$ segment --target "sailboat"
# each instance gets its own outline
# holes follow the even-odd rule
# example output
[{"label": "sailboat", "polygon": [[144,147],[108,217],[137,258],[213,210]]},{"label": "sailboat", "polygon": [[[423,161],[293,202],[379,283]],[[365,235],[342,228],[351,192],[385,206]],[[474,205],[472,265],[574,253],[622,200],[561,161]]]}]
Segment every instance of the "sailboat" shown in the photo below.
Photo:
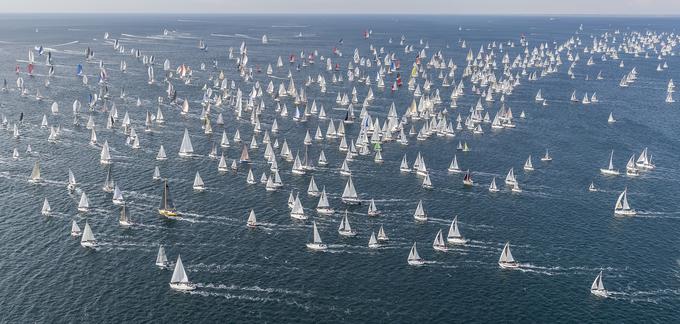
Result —
[{"label": "sailboat", "polygon": [[152,178],[154,180],[159,180],[161,178],[160,171],[158,166],[155,166],[154,171]]},{"label": "sailboat", "polygon": [[41,214],[45,216],[49,216],[51,213],[51,208],[49,203],[47,199],[48,198],[44,198],[44,202],[41,210]]},{"label": "sailboat", "polygon": [[113,192],[115,185],[115,183],[112,176],[112,171],[110,167],[107,169],[107,173],[105,181],[102,187],[102,190],[105,192]]},{"label": "sailboat", "polygon": [[250,161],[248,150],[248,146],[244,145],[242,151],[239,161],[241,163],[249,163]]},{"label": "sailboat", "polygon": [[310,196],[315,197],[320,195],[320,191],[319,191],[313,176],[312,176],[308,187],[307,194]]},{"label": "sailboat", "polygon": [[163,245],[159,245],[159,249],[157,255],[155,263],[155,265],[163,269],[169,267],[170,264],[167,258]]},{"label": "sailboat", "polygon": [[494,193],[499,191],[496,184],[496,177],[493,177],[492,181],[489,186],[489,192],[490,192]]},{"label": "sailboat", "polygon": [[352,177],[350,176],[347,182],[342,195],[342,202],[346,204],[354,205],[356,204],[360,204],[360,200],[359,199],[355,188],[353,184]]},{"label": "sailboat", "polygon": [[169,284],[172,289],[180,291],[188,291],[193,290],[197,287],[192,283],[189,280],[185,270],[183,266],[182,261],[180,255],[178,256],[170,283]]},{"label": "sailboat", "polygon": [[330,207],[325,189],[325,185],[321,192],[318,204],[316,209],[317,213],[322,214],[330,214],[334,213],[334,210]]},{"label": "sailboat", "polygon": [[160,145],[160,147],[156,157],[156,160],[162,161],[167,159],[167,156],[163,145]]},{"label": "sailboat", "polygon": [[593,282],[590,290],[591,294],[595,295],[595,296],[604,298],[608,297],[608,293],[603,284],[603,273],[601,270]]},{"label": "sailboat", "polygon": [[118,205],[124,205],[125,203],[122,191],[119,189],[118,185],[115,185],[112,200],[113,204]]},{"label": "sailboat", "polygon": [[311,249],[312,250],[325,250],[327,249],[327,245],[323,243],[319,234],[317,227],[316,222],[313,222],[313,241],[306,244],[307,248]]},{"label": "sailboat", "polygon": [[88,248],[96,248],[98,244],[94,236],[91,228],[88,222],[86,220],[86,222],[83,233],[81,239],[81,243],[80,241],[81,246]]},{"label": "sailboat", "polygon": [[607,168],[601,168],[600,171],[602,174],[607,175],[618,175],[620,174],[619,170],[615,169],[614,170],[613,161],[613,155],[614,151],[612,150],[610,155],[609,164]]},{"label": "sailboat", "polygon": [[450,226],[447,237],[447,242],[453,244],[465,244],[469,241],[463,237],[460,233],[458,225],[458,216],[455,216]]},{"label": "sailboat", "polygon": [[519,263],[513,258],[510,248],[509,242],[507,242],[504,247],[503,249],[500,257],[498,263],[501,268],[506,269],[518,268],[519,267]]},{"label": "sailboat", "polygon": [[30,177],[28,181],[32,183],[38,183],[42,181],[41,174],[40,166],[39,161],[36,161],[34,164]]},{"label": "sailboat", "polygon": [[422,186],[423,188],[428,189],[432,189],[433,187],[429,174],[430,173],[426,174],[424,180],[423,178]]},{"label": "sailboat", "polygon": [[167,180],[165,180],[160,204],[158,211],[160,215],[167,217],[174,217],[178,215],[171,197]]},{"label": "sailboat", "polygon": [[464,186],[473,186],[474,184],[470,170],[467,170],[467,171],[463,179],[463,182]]},{"label": "sailboat", "polygon": [[415,212],[413,216],[416,221],[427,221],[427,216],[425,212],[423,207],[422,200],[419,200],[419,202]]},{"label": "sailboat", "polygon": [[80,212],[87,212],[89,209],[89,200],[86,195],[85,192],[82,192],[81,196],[77,209]]},{"label": "sailboat", "polygon": [[376,207],[374,199],[371,199],[368,210],[367,214],[369,215],[367,216],[378,216],[380,215],[380,211]]},{"label": "sailboat", "polygon": [[385,242],[389,241],[389,239],[384,230],[382,224],[379,230],[377,238],[379,242]]},{"label": "sailboat", "polygon": [[357,232],[351,228],[348,218],[348,214],[347,209],[342,219],[339,227],[338,232],[341,236],[349,237],[353,237],[357,235]]},{"label": "sailboat", "polygon": [[298,196],[295,197],[290,214],[291,217],[298,220],[305,220],[309,217],[304,213],[304,209],[302,205],[298,194]]},{"label": "sailboat", "polygon": [[608,118],[608,123],[610,123],[611,124],[616,122],[616,119],[614,119],[613,114],[611,111]]},{"label": "sailboat", "polygon": [[126,207],[125,205],[122,205],[120,213],[119,221],[119,225],[126,227],[131,226],[133,225],[132,221],[131,221],[127,212]]},{"label": "sailboat", "polygon": [[409,265],[414,266],[419,266],[424,264],[425,263],[423,259],[419,256],[417,249],[416,243],[415,241],[410,251],[407,261]]},{"label": "sailboat", "polygon": [[77,183],[75,179],[75,177],[71,169],[69,167],[68,172],[68,183],[67,188],[70,192],[71,191],[75,190]]},{"label": "sailboat", "polygon": [[524,165],[523,169],[526,171],[533,171],[534,169],[532,162],[531,156],[530,154]]},{"label": "sailboat", "polygon": [[591,182],[591,183],[588,188],[588,191],[593,192],[595,192],[599,190],[595,187],[594,182]]},{"label": "sailboat", "polygon": [[193,148],[190,137],[189,136],[188,129],[185,128],[185,130],[182,141],[179,153],[180,158],[181,157],[188,157],[192,156],[194,151]]},{"label": "sailboat", "polygon": [[100,163],[106,165],[106,164],[110,164],[113,162],[112,161],[109,149],[108,141],[105,141],[102,147],[102,149],[100,155]]},{"label": "sailboat", "polygon": [[252,228],[254,228],[258,226],[258,225],[255,213],[253,209],[251,209],[249,216],[247,220],[247,227]]},{"label": "sailboat", "polygon": [[640,174],[638,169],[635,163],[635,154],[633,154],[629,160],[626,166],[626,175],[629,176],[637,176]]},{"label": "sailboat", "polygon": [[655,168],[655,166],[652,160],[652,156],[648,154],[648,148],[644,148],[640,155],[635,163],[636,166],[642,169],[649,170],[651,170]]},{"label": "sailboat", "polygon": [[619,196],[616,202],[614,210],[615,215],[628,216],[634,216],[636,213],[636,211],[630,207],[630,206],[627,199],[627,187]]},{"label": "sailboat", "polygon": [[368,248],[374,249],[380,247],[380,245],[377,239],[376,240],[375,232],[372,232],[368,244]]},{"label": "sailboat", "polygon": [[81,230],[76,221],[74,220],[72,220],[71,232],[70,233],[72,237],[77,237],[81,235]]},{"label": "sailboat", "polygon": [[449,167],[448,168],[448,172],[455,173],[460,173],[461,171],[458,164],[457,157],[454,153],[454,157]]},{"label": "sailboat", "polygon": [[433,249],[439,251],[444,252],[448,251],[448,248],[445,241],[444,242],[442,231],[443,230],[439,229],[434,240],[433,245]]},{"label": "sailboat", "polygon": [[204,182],[203,181],[198,171],[197,171],[195,175],[195,177],[193,185],[193,189],[197,191],[201,191],[205,190]]},{"label": "sailboat", "polygon": [[409,167],[408,162],[406,158],[406,155],[404,155],[402,159],[402,161],[400,167],[400,172],[407,173],[411,172],[411,168]]},{"label": "sailboat", "polygon": [[552,158],[549,153],[548,149],[547,148],[543,157],[541,159],[542,162],[548,162],[552,161]]}]

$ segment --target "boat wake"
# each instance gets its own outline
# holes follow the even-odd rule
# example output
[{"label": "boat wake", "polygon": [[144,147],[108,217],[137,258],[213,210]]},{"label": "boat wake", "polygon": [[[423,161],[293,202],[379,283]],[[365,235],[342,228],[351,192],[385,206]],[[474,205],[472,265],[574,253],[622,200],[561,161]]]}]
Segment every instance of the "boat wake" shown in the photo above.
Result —
[{"label": "boat wake", "polygon": [[224,290],[240,291],[259,292],[270,294],[296,295],[300,296],[309,297],[313,297],[313,294],[301,291],[290,290],[281,288],[264,288],[257,286],[240,286],[232,284],[231,285],[208,283],[196,283],[197,288],[209,289]]},{"label": "boat wake", "polygon": [[660,302],[666,300],[680,300],[680,289],[657,289],[659,290],[641,291],[608,291],[609,296],[607,297],[617,300],[622,300],[634,303],[637,302],[642,302],[658,304]]}]

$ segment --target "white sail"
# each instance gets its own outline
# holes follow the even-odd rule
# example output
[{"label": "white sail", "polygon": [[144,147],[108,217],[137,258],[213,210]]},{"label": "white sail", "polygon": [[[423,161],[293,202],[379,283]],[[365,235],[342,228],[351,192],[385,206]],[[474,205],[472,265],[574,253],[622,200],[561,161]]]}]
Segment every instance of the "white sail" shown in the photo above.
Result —
[{"label": "white sail", "polygon": [[167,267],[169,264],[165,251],[164,247],[160,244],[155,263],[156,265],[157,266],[163,268]]},{"label": "white sail", "polygon": [[82,212],[86,212],[89,208],[89,200],[85,193],[86,192],[82,192],[80,200],[78,206],[78,210]]},{"label": "white sail", "polygon": [[504,246],[501,255],[499,259],[499,265],[504,268],[506,268],[517,267],[517,263],[512,254],[510,248],[509,242],[507,242]]},{"label": "white sail", "polygon": [[51,212],[51,208],[49,203],[47,199],[48,198],[44,198],[44,202],[41,211],[42,215],[49,216]]},{"label": "white sail", "polygon": [[197,171],[195,175],[195,177],[193,185],[193,189],[196,190],[200,191],[205,189],[203,180],[202,179],[198,171]]},{"label": "white sail", "polygon": [[344,203],[351,204],[355,204],[359,202],[358,196],[355,188],[353,184],[352,177],[350,176],[347,182],[342,195],[342,200]]},{"label": "white sail", "polygon": [[185,130],[182,141],[179,153],[180,156],[184,157],[191,156],[194,152],[190,137],[189,136],[188,129],[185,128]]},{"label": "white sail", "polygon": [[423,207],[422,200],[419,200],[419,202],[415,212],[413,216],[417,221],[425,221],[427,220],[427,216],[425,212]]},{"label": "white sail", "polygon": [[424,262],[420,256],[419,255],[417,249],[417,245],[415,241],[409,253],[408,259],[407,260],[410,266],[411,265],[422,265]]},{"label": "white sail", "polygon": [[38,161],[37,160],[34,164],[29,180],[30,182],[34,182],[36,183],[41,181],[42,180],[41,176],[41,172],[40,165]]},{"label": "white sail", "polygon": [[71,232],[71,236],[76,237],[81,235],[81,230],[76,221],[74,220],[72,220]]},{"label": "white sail", "polygon": [[105,141],[102,147],[102,149],[100,155],[100,163],[103,164],[111,164],[111,154],[110,156],[108,141]]},{"label": "white sail", "polygon": [[156,158],[156,160],[166,160],[167,158],[167,156],[163,145],[161,144],[158,152]]},{"label": "white sail", "polygon": [[178,290],[192,290],[196,287],[190,282],[183,265],[180,255],[178,256],[170,283],[171,288]]},{"label": "white sail", "polygon": [[629,203],[627,199],[627,187],[619,196],[616,202],[614,211],[616,215],[621,215],[632,216],[636,214],[636,211],[630,207]]},{"label": "white sail", "polygon": [[247,220],[247,226],[252,227],[258,226],[257,225],[257,221],[255,213],[253,209],[251,209],[249,216]]},{"label": "white sail", "polygon": [[122,191],[119,189],[118,185],[115,185],[113,195],[112,202],[115,204],[120,205],[124,204],[124,199]]},{"label": "white sail", "polygon": [[96,240],[94,236],[91,228],[88,222],[86,220],[86,222],[83,233],[81,239],[81,245],[84,247],[95,247],[96,245]]}]

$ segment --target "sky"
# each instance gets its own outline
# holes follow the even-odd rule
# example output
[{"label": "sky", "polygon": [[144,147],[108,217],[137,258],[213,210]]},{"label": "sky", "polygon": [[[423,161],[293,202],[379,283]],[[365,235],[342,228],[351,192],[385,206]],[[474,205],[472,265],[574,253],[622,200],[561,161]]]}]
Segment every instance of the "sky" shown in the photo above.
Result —
[{"label": "sky", "polygon": [[276,0],[92,0],[0,0],[0,13],[131,13],[184,13],[188,14],[211,13],[235,14],[240,13],[258,13],[305,14],[321,13],[354,14],[394,14],[398,13],[467,15],[478,14],[547,15],[680,15],[680,0],[494,0]]}]

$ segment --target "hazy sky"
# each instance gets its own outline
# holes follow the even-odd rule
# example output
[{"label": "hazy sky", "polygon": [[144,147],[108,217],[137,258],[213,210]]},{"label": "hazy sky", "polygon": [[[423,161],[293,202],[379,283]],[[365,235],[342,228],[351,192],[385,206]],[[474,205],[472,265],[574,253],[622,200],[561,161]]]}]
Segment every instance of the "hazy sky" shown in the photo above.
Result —
[{"label": "hazy sky", "polygon": [[680,15],[680,0],[464,0],[112,0],[0,0],[0,13],[13,13],[48,12],[52,13],[75,12],[124,12],[147,13],[351,13],[384,14],[395,13],[442,14],[546,14],[553,15],[564,14],[635,15]]}]

